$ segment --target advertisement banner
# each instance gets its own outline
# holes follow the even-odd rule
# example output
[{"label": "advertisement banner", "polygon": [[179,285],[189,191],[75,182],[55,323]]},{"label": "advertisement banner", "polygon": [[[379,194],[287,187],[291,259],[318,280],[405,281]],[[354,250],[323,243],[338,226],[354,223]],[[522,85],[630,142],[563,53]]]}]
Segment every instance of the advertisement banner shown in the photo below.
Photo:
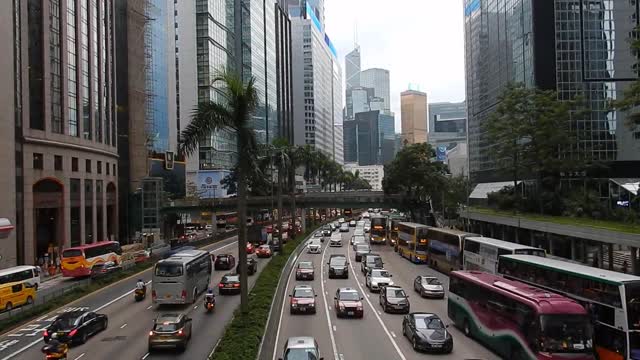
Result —
[{"label": "advertisement banner", "polygon": [[197,174],[196,182],[198,197],[202,199],[219,198],[224,198],[228,197],[226,189],[223,188],[220,181],[225,178],[230,172],[225,170],[209,170],[207,171],[199,171]]},{"label": "advertisement banner", "polygon": [[437,161],[446,162],[447,154],[447,147],[445,146],[438,146],[436,150],[436,157]]}]

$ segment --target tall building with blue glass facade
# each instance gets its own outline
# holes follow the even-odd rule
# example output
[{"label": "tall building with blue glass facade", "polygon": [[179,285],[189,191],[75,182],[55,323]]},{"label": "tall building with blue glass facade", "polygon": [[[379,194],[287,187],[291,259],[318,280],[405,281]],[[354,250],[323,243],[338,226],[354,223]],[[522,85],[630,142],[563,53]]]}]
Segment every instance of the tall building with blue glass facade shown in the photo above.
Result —
[{"label": "tall building with blue glass facade", "polygon": [[494,161],[490,155],[490,146],[483,125],[497,105],[498,97],[508,83],[521,83],[527,86],[557,91],[559,100],[573,99],[578,96],[585,100],[590,111],[572,116],[571,128],[579,138],[578,148],[566,150],[565,156],[572,157],[577,150],[588,158],[608,164],[610,177],[640,177],[640,128],[627,126],[624,112],[612,110],[608,104],[613,100],[621,98],[624,91],[637,77],[633,67],[637,60],[630,50],[629,41],[639,20],[638,2],[621,0],[566,0],[544,1],[522,0],[464,0],[466,84],[470,173],[477,182],[499,180]]}]

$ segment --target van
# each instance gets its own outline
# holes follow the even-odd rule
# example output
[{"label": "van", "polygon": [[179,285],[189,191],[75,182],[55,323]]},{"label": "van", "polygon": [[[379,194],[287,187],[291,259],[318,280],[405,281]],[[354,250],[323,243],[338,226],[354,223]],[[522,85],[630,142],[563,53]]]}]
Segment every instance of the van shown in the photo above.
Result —
[{"label": "van", "polygon": [[25,305],[30,305],[34,303],[36,295],[36,288],[27,282],[17,282],[0,285],[0,309],[6,311],[12,310],[13,308]]}]

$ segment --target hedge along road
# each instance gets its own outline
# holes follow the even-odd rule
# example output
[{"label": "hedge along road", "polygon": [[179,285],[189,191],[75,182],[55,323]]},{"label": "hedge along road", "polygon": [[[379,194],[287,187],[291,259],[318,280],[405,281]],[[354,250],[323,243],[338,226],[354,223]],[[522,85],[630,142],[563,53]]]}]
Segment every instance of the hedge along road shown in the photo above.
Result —
[{"label": "hedge along road", "polygon": [[[204,319],[198,315],[205,315],[201,305],[201,297],[192,305],[158,309],[152,305],[150,296],[144,301],[135,304],[132,293],[137,279],[141,278],[149,284],[151,280],[151,271],[146,270],[136,275],[120,281],[88,295],[65,307],[41,317],[0,337],[0,359],[35,359],[42,356],[40,350],[43,345],[42,332],[51,322],[57,314],[79,308],[86,308],[109,315],[109,326],[107,330],[89,339],[86,345],[71,348],[69,359],[75,359],[85,356],[89,359],[112,359],[116,358],[129,359],[140,359],[147,356],[147,336],[152,324],[152,320],[158,315],[167,311],[192,312],[194,333],[190,348],[182,355],[187,355],[196,348],[203,347],[202,356],[193,358],[205,358],[216,340],[211,340],[216,329],[207,329],[199,340],[199,323],[215,324],[222,329],[227,320],[226,314],[231,317],[232,310],[225,310],[229,307],[235,308],[235,301],[239,301],[239,297],[218,297],[217,308],[213,314],[205,314],[210,318]],[[202,248],[217,254],[223,252],[237,255],[237,236]],[[214,271],[212,281],[215,285],[221,278],[223,271]],[[259,272],[264,265],[261,260],[258,267]],[[250,278],[250,283],[254,282],[255,275]],[[201,346],[192,346],[200,342]]]}]

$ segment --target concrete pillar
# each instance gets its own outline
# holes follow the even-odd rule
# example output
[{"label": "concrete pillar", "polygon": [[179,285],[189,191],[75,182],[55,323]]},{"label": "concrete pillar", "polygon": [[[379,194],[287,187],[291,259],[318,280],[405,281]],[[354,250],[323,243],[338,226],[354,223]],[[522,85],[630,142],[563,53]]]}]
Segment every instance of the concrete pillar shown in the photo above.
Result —
[{"label": "concrete pillar", "polygon": [[637,254],[638,248],[634,247],[629,247],[630,253],[630,268],[631,274],[637,275],[638,273],[638,258]]},{"label": "concrete pillar", "polygon": [[570,243],[570,248],[571,260],[576,260],[576,251],[577,253],[576,244],[576,239],[572,237],[570,239],[569,237]]},{"label": "concrete pillar", "polygon": [[85,184],[84,179],[80,179],[80,215],[80,243],[81,245],[85,245],[86,241],[85,236],[86,236],[85,227],[85,191]]},{"label": "concrete pillar", "polygon": [[596,255],[594,256],[597,256],[596,259],[598,261],[594,261],[594,266],[597,267],[602,267],[603,261],[602,256],[603,258],[603,245],[602,243],[598,243]]},{"label": "concrete pillar", "polygon": [[304,207],[300,209],[301,215],[301,220],[302,232],[304,233],[306,230],[306,210]]},{"label": "concrete pillar", "polygon": [[554,239],[548,234],[550,233],[545,233],[545,236],[548,243],[549,251],[550,255],[554,255],[555,254],[554,243]]},{"label": "concrete pillar", "polygon": [[606,246],[608,246],[608,266],[609,270],[614,270],[614,263],[613,244],[610,243]]},{"label": "concrete pillar", "polygon": [[489,224],[491,223],[487,224],[489,226],[490,236],[490,237],[495,238],[495,229],[494,231],[495,225],[493,224]]},{"label": "concrete pillar", "polygon": [[520,244],[519,234],[520,232],[520,228],[514,228],[514,235],[515,233],[514,239],[515,243]]},{"label": "concrete pillar", "polygon": [[501,225],[502,231],[502,237],[501,239],[505,241],[512,241],[511,239],[507,238],[506,231],[507,233],[507,226],[505,225]]}]

